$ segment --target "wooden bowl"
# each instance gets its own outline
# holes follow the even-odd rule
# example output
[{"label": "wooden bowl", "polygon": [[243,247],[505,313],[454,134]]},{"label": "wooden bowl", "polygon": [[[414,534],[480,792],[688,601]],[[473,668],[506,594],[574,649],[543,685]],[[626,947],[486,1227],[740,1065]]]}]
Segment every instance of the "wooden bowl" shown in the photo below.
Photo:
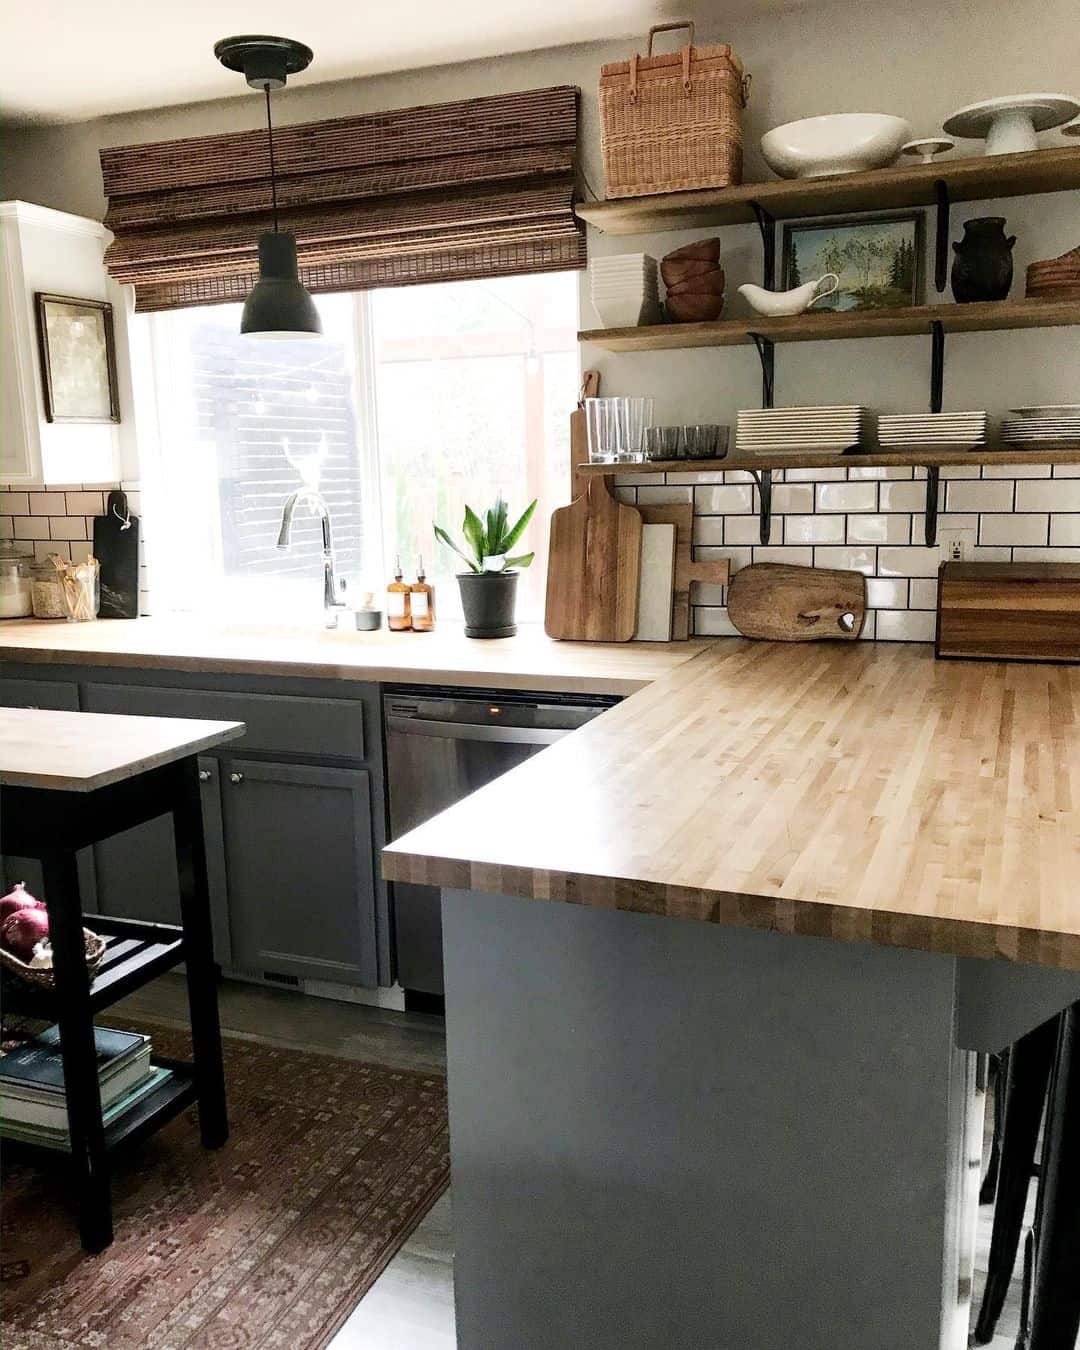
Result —
[{"label": "wooden bowl", "polygon": [[661,276],[667,286],[676,285],[694,277],[706,275],[717,268],[719,264],[716,260],[682,260],[670,261],[666,259],[661,262],[660,269]]},{"label": "wooden bowl", "polygon": [[721,241],[716,236],[691,243],[671,252],[665,256],[664,261],[696,260],[701,261],[717,261],[721,255]]},{"label": "wooden bowl", "polygon": [[669,320],[677,323],[713,321],[719,318],[723,310],[724,300],[723,295],[707,294],[669,294],[664,302]]},{"label": "wooden bowl", "polygon": [[722,268],[716,267],[712,271],[691,277],[674,285],[668,285],[666,294],[680,296],[696,294],[705,295],[723,295],[725,288],[725,274]]}]

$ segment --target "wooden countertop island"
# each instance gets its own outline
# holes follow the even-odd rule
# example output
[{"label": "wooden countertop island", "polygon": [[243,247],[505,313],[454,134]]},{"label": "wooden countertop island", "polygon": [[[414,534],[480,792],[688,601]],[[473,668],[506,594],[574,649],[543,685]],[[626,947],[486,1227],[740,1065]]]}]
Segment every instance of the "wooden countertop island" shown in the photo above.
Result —
[{"label": "wooden countertop island", "polygon": [[728,640],[715,645],[543,754],[396,841],[382,855],[387,878],[969,956],[995,957],[1080,971],[1080,666],[935,661],[930,646],[911,644],[775,644]]},{"label": "wooden countertop island", "polygon": [[556,642],[546,638],[539,624],[523,624],[515,637],[496,641],[468,640],[461,625],[444,622],[432,634],[321,630],[314,621],[310,627],[212,623],[194,618],[144,618],[77,624],[14,620],[0,622],[0,665],[17,662],[149,669],[214,674],[236,674],[569,692],[629,694],[673,670],[708,646],[707,642],[603,644]]},{"label": "wooden countertop island", "polygon": [[867,643],[774,644],[725,640],[385,850],[387,877],[441,886],[454,1198],[457,1335],[461,1350],[656,1349],[963,1350],[968,1341],[984,1100],[978,1054],[1001,1049],[1080,998],[1080,668],[935,661],[930,647]]}]

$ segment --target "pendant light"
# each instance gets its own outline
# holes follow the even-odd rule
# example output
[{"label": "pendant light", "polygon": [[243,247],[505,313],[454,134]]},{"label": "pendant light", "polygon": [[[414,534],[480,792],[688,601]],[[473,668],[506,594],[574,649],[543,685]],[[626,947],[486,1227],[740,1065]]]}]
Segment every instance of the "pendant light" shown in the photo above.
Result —
[{"label": "pendant light", "polygon": [[295,234],[279,230],[270,93],[285,86],[288,75],[304,70],[312,60],[312,49],[296,41],[273,36],[251,35],[226,38],[215,44],[214,54],[228,70],[243,73],[248,85],[265,93],[273,221],[273,230],[262,234],[258,240],[259,278],[245,302],[241,322],[241,333],[254,338],[292,340],[319,337],[323,328],[312,297],[299,280]]}]

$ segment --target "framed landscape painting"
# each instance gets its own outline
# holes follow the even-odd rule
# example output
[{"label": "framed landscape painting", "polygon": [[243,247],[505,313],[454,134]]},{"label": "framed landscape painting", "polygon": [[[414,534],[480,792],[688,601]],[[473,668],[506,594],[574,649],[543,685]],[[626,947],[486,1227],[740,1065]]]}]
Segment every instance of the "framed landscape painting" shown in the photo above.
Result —
[{"label": "framed landscape painting", "polygon": [[832,272],[840,278],[838,289],[814,306],[815,310],[856,310],[900,308],[918,305],[922,302],[923,212],[898,213],[784,224],[781,289],[790,289]]},{"label": "framed landscape painting", "polygon": [[51,423],[66,422],[120,422],[112,305],[106,302],[41,293],[35,293],[36,317],[46,420]]}]

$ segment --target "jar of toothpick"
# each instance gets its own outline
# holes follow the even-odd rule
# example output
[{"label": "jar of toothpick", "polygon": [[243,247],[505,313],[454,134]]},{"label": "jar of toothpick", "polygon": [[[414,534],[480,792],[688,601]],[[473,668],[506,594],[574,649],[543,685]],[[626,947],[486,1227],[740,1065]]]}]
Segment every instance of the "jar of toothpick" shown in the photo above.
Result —
[{"label": "jar of toothpick", "polygon": [[64,607],[68,620],[77,622],[96,619],[98,613],[100,592],[99,583],[100,563],[93,555],[78,563],[68,562],[56,554],[51,554],[50,559],[57,571],[61,584]]}]

